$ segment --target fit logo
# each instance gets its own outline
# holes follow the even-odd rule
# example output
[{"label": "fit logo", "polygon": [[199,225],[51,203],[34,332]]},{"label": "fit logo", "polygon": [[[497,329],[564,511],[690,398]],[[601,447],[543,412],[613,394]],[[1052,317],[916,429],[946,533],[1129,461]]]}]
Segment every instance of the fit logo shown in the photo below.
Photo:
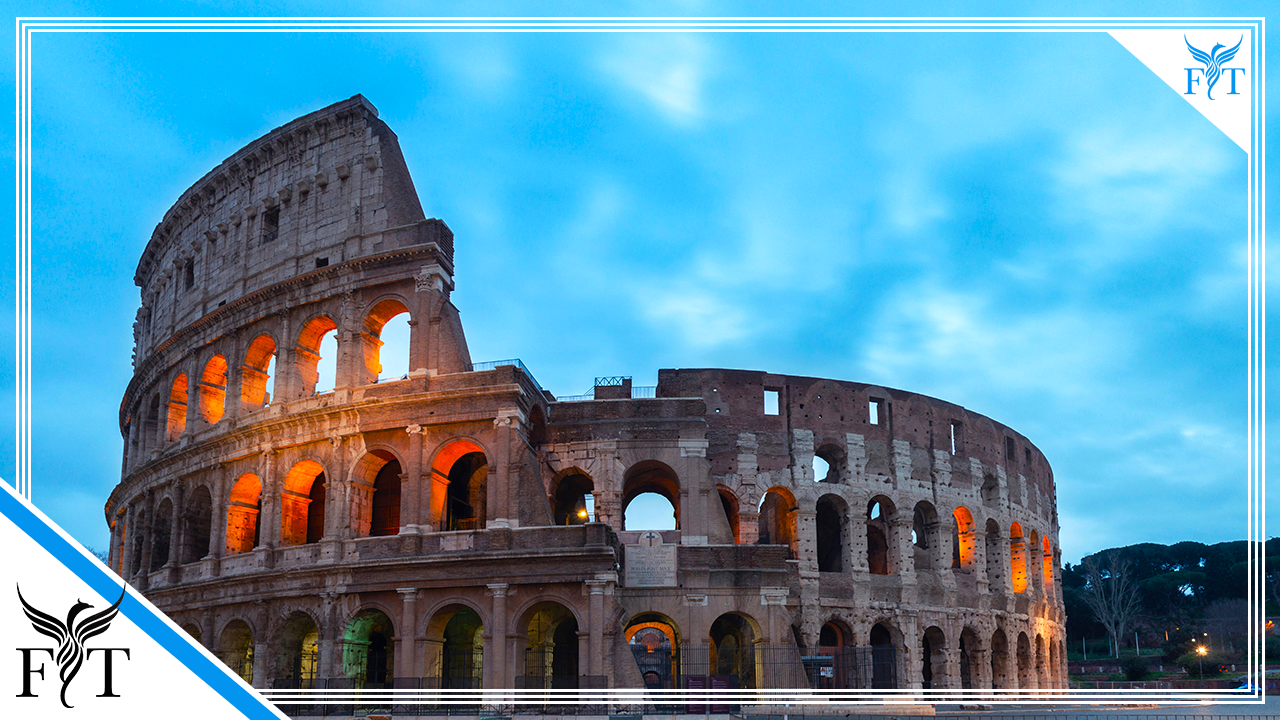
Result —
[{"label": "fit logo", "polygon": [[1202,64],[1204,68],[1185,68],[1187,73],[1187,89],[1184,95],[1195,95],[1194,86],[1199,86],[1202,77],[1206,83],[1208,99],[1213,100],[1212,91],[1222,74],[1226,72],[1230,77],[1230,89],[1227,95],[1238,95],[1236,84],[1236,73],[1245,74],[1245,68],[1225,68],[1221,66],[1233,59],[1239,50],[1243,37],[1232,48],[1224,50],[1225,46],[1216,43],[1208,54],[1190,45],[1184,34],[1184,40],[1190,53],[1194,59]]},{"label": "fit logo", "polygon": [[84,642],[104,633],[117,612],[126,591],[123,586],[120,598],[107,609],[77,620],[77,616],[94,606],[78,600],[70,609],[64,622],[36,608],[26,601],[18,587],[18,596],[26,615],[36,631],[57,641],[57,648],[15,648],[22,654],[22,692],[16,697],[38,697],[32,690],[33,675],[45,680],[45,666],[42,660],[36,666],[33,653],[47,653],[59,668],[59,678],[62,683],[60,698],[64,707],[71,708],[67,701],[67,688],[94,652],[101,652],[103,659],[103,692],[96,697],[120,697],[113,692],[113,652],[122,652],[127,661],[129,657],[129,648],[86,648]]}]

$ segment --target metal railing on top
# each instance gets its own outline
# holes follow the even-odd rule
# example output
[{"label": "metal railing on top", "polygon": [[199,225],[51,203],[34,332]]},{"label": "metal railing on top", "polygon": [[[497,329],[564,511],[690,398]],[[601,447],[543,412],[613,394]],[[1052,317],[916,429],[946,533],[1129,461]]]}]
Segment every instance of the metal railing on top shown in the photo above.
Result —
[{"label": "metal railing on top", "polygon": [[[656,398],[656,386],[632,386],[631,391],[631,399],[651,399]],[[587,393],[579,395],[574,395],[556,396],[556,402],[574,402],[591,401],[596,399],[594,388],[593,390]]]},{"label": "metal railing on top", "polygon": [[540,384],[535,377],[523,362],[517,358],[511,359],[481,362],[471,364],[471,372],[476,372],[490,370],[494,369],[500,366],[514,366],[522,370],[540,392],[545,392]]}]

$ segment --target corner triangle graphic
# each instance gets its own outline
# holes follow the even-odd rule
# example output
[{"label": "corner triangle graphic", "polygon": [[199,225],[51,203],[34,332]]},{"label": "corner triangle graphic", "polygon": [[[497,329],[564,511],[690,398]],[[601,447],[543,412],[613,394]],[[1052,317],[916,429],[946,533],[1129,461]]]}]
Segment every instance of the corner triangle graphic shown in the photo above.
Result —
[{"label": "corner triangle graphic", "polygon": [[[288,720],[285,716],[131,587],[125,593],[117,614],[105,630],[83,642],[89,650],[80,669],[67,684],[66,701],[73,709],[66,710],[60,697],[63,686],[55,657],[57,641],[36,631],[20,603],[15,583],[29,605],[60,622],[72,607],[83,602],[93,607],[76,615],[77,622],[109,607],[121,596],[121,580],[13,488],[0,479],[0,537],[6,549],[5,584],[0,586],[0,638],[7,640],[0,649],[0,673],[7,682],[4,710],[35,716],[49,713],[98,718],[128,718],[181,715],[184,719],[243,717],[258,720]],[[29,687],[29,697],[18,694]]]}]

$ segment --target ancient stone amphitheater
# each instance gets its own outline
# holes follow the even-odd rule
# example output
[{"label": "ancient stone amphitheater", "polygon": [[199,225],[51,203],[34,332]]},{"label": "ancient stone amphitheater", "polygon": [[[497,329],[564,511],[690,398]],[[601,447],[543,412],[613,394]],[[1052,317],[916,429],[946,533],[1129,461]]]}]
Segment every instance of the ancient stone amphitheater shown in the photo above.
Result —
[{"label": "ancient stone amphitheater", "polygon": [[[106,503],[111,567],[256,687],[547,688],[1064,688],[1066,676],[1054,480],[1044,455],[1015,430],[943,400],[860,383],[724,369],[660,370],[657,387],[633,387],[629,378],[599,378],[589,396],[555,398],[519,360],[473,363],[452,301],[454,236],[444,221],[425,218],[396,137],[360,95],[283,125],[240,150],[187,189],[158,224],[136,269],[142,300],[135,327],[135,371],[119,410],[125,450],[121,481]],[[379,379],[383,327],[404,312],[409,316],[408,375]],[[640,497],[670,505],[674,529],[626,527],[627,506]],[[317,393],[319,369],[329,362],[335,388]],[[328,334],[336,335],[336,353],[319,353]]]}]

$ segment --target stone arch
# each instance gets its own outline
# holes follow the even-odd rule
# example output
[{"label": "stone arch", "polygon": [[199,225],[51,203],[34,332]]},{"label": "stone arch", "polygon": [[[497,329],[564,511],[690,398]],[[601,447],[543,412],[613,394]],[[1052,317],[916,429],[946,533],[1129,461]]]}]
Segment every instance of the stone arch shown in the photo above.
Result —
[{"label": "stone arch", "polygon": [[890,620],[882,619],[872,625],[869,637],[872,655],[871,684],[872,689],[891,689],[899,687],[898,650],[903,644],[903,637],[901,632]]},{"label": "stone arch", "polygon": [[627,528],[626,523],[626,510],[638,496],[652,493],[660,496],[670,502],[675,522],[675,529],[679,530],[681,514],[680,499],[680,482],[677,474],[667,465],[654,459],[635,463],[624,473],[623,491],[621,501],[621,508],[623,520],[623,530],[647,528]]},{"label": "stone arch", "polygon": [[819,572],[842,572],[845,568],[844,559],[847,555],[847,542],[844,531],[848,510],[847,503],[839,495],[827,494],[820,497],[817,502],[815,515],[817,564]]},{"label": "stone arch", "polygon": [[430,611],[423,634],[425,638],[425,677],[437,681],[439,689],[478,689],[483,675],[483,654],[484,620],[480,609],[468,600],[460,598],[449,598]]},{"label": "stone arch", "polygon": [[953,550],[952,565],[953,569],[972,570],[976,562],[976,526],[972,515],[966,507],[960,506],[953,511]]},{"label": "stone arch", "polygon": [[914,565],[916,571],[938,569],[936,559],[941,543],[941,526],[936,509],[931,502],[921,500],[913,507],[912,538]]},{"label": "stone arch", "polygon": [[1010,653],[1010,649],[1007,637],[1002,629],[998,628],[992,633],[990,654],[993,688],[1017,688],[1016,677]]},{"label": "stone arch", "polygon": [[264,332],[256,336],[245,351],[241,379],[241,403],[242,412],[247,413],[264,407],[270,403],[270,394],[267,388],[272,378],[270,372],[275,357],[277,345],[275,339],[271,334]]},{"label": "stone arch", "polygon": [[944,633],[938,626],[930,626],[923,632],[921,640],[921,671],[924,689],[939,689],[949,687],[950,670],[947,666],[946,651],[947,640]]},{"label": "stone arch", "polygon": [[759,681],[764,679],[760,671],[758,645],[762,637],[758,622],[748,614],[734,611],[722,614],[713,621],[708,631],[710,654],[710,675],[737,677],[738,689],[754,689],[760,687]]},{"label": "stone arch", "polygon": [[356,612],[345,625],[342,641],[342,674],[357,687],[366,688],[389,687],[394,676],[394,640],[396,636],[390,614],[379,606],[369,605]]},{"label": "stone arch", "polygon": [[173,502],[166,496],[159,504],[153,517],[151,533],[151,542],[152,550],[148,572],[155,572],[162,568],[169,560],[170,552],[171,529],[173,521]]},{"label": "stone arch", "polygon": [[319,627],[312,615],[304,610],[294,610],[285,619],[272,644],[273,686],[303,689],[313,687],[318,673],[319,657]]},{"label": "stone arch", "polygon": [[646,689],[679,689],[682,668],[680,664],[682,640],[679,627],[670,617],[658,612],[645,611],[637,614],[624,623],[624,637],[635,659]]},{"label": "stone arch", "polygon": [[[389,295],[376,300],[366,313],[363,321],[361,337],[362,341],[364,364],[366,375],[364,385],[377,382],[382,366],[380,352],[382,346],[381,333],[388,321],[401,314],[410,313],[407,300],[396,295]],[[409,322],[413,321],[411,313]]]},{"label": "stone arch", "polygon": [[1034,661],[1030,641],[1025,632],[1019,632],[1017,639],[1017,683],[1019,688],[1034,688]]},{"label": "stone arch", "polygon": [[852,630],[843,620],[831,616],[819,629],[816,654],[821,660],[816,677],[811,674],[811,681],[816,681],[815,689],[842,689],[858,687],[857,681],[858,677],[857,657],[853,650],[856,644]]},{"label": "stone arch", "polygon": [[776,486],[767,490],[761,499],[758,521],[758,544],[787,545],[793,559],[797,554],[797,523],[798,503],[789,489],[781,486]]},{"label": "stone arch", "polygon": [[188,620],[181,625],[182,630],[188,634],[197,644],[202,644],[202,631],[200,626],[195,620]]},{"label": "stone arch", "polygon": [[896,573],[899,568],[896,548],[894,543],[896,508],[888,496],[878,495],[871,498],[868,502],[866,518],[867,544],[867,561],[868,569],[871,574],[887,575]]},{"label": "stone arch", "polygon": [[434,487],[432,494],[432,518],[439,518],[441,529],[447,531],[471,530],[485,527],[487,497],[488,453],[474,438],[452,438],[440,445],[433,455],[431,464]]},{"label": "stone arch", "polygon": [[740,529],[740,514],[738,496],[728,487],[721,484],[717,486],[717,494],[729,528],[733,544],[742,544],[742,539]]},{"label": "stone arch", "polygon": [[[517,637],[522,638],[524,675],[536,687],[557,687],[566,683],[566,678],[576,678],[579,673],[579,617],[572,605],[555,598],[540,598],[526,604],[525,608],[514,616],[518,618],[515,630]],[[522,662],[519,656],[515,662]]]},{"label": "stone arch", "polygon": [[1026,591],[1028,583],[1026,555],[1026,548],[1021,525],[1017,522],[1012,522],[1010,529],[1010,574],[1013,593],[1022,593]]},{"label": "stone arch", "polygon": [[216,424],[224,415],[227,384],[227,375],[228,365],[225,357],[220,354],[214,354],[205,364],[198,387],[198,406],[200,414],[204,421],[210,424]]},{"label": "stone arch", "polygon": [[288,546],[318,542],[323,535],[324,525],[324,505],[326,480],[324,468],[316,459],[304,459],[295,463],[284,476],[281,493],[281,545]]},{"label": "stone arch", "polygon": [[185,429],[187,417],[187,405],[189,386],[188,376],[184,373],[178,373],[170,387],[167,410],[166,442],[172,442],[177,441]]},{"label": "stone arch", "polygon": [[218,656],[224,664],[247,683],[252,684],[254,679],[253,673],[254,659],[254,631],[247,621],[238,618],[227,621],[218,637]]},{"label": "stone arch", "polygon": [[999,525],[994,518],[989,518],[986,523],[985,542],[985,558],[988,586],[989,590],[1003,592],[1006,587],[1003,561],[1002,542]]},{"label": "stone arch", "polygon": [[[327,361],[320,354],[322,342],[328,334],[337,332],[337,326],[334,320],[327,315],[319,315],[307,321],[300,332],[295,349],[295,366],[301,382],[301,397],[309,397],[317,393],[317,384],[319,379],[321,362]],[[330,367],[336,381],[336,355]]]},{"label": "stone arch", "polygon": [[814,457],[820,459],[826,466],[826,473],[821,477],[816,474],[819,466],[815,461],[815,474],[814,481],[832,484],[839,484],[848,475],[847,464],[847,453],[842,444],[831,440],[824,440],[815,448]]},{"label": "stone arch", "polygon": [[563,525],[580,525],[589,522],[588,503],[595,491],[594,482],[590,475],[575,466],[560,471],[551,480],[549,498],[552,511],[553,523],[558,526]]},{"label": "stone arch", "polygon": [[401,484],[404,466],[397,451],[392,447],[381,444],[370,445],[352,465],[349,472],[350,514],[349,520],[352,533],[355,537],[390,536],[398,534],[400,521]]},{"label": "stone arch", "polygon": [[198,561],[209,555],[212,526],[212,502],[209,487],[203,484],[194,488],[186,499],[184,516],[183,545],[180,562],[185,563]]},{"label": "stone arch", "polygon": [[226,554],[231,555],[250,551],[260,543],[260,515],[262,483],[254,473],[245,473],[238,478],[232,487],[228,500],[227,522],[226,531]]}]

